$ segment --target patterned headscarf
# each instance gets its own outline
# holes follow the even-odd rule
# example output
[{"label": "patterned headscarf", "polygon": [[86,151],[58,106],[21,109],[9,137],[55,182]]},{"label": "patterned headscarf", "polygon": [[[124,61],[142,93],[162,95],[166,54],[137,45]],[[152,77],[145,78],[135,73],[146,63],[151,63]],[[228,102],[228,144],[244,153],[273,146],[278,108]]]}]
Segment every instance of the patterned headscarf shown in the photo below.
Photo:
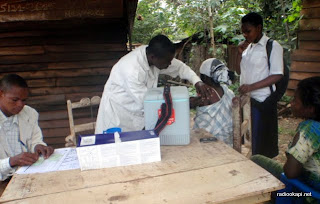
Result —
[{"label": "patterned headscarf", "polygon": [[219,60],[215,58],[209,58],[203,62],[200,68],[200,73],[212,78],[215,83],[223,83],[227,85],[231,85],[232,83],[232,82],[229,77],[229,70],[225,65],[224,63],[223,63]]}]

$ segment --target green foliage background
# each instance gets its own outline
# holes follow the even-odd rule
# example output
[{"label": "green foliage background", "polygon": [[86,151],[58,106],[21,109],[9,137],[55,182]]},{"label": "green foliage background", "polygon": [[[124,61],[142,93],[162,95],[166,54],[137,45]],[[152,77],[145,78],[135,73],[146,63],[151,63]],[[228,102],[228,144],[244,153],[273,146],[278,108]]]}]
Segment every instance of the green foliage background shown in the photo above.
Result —
[{"label": "green foliage background", "polygon": [[[209,7],[211,8],[213,19],[214,40],[216,45],[215,56],[222,60],[226,59],[224,50],[231,44],[236,45],[244,39],[240,30],[240,22],[242,17],[246,14],[252,11],[256,12],[262,15],[264,19],[264,32],[270,37],[278,41],[284,47],[286,57],[289,52],[296,47],[297,30],[299,21],[302,17],[300,16],[301,6],[301,0],[208,0],[139,0],[137,11],[137,15],[141,20],[135,20],[133,33],[132,37],[133,43],[137,43],[148,44],[151,38],[159,34],[163,34],[167,36],[176,43],[197,33],[201,36],[208,36],[210,29]],[[230,87],[237,95],[239,83],[237,82]],[[284,96],[282,101],[289,102],[292,98]],[[212,47],[208,51],[213,53]],[[287,61],[290,62],[289,56]],[[209,44],[209,40],[205,43]]]},{"label": "green foliage background", "polygon": [[179,41],[196,33],[209,31],[209,15],[208,8],[210,5],[213,15],[213,23],[216,43],[229,44],[238,44],[243,38],[240,31],[240,21],[242,16],[252,11],[260,13],[264,17],[265,23],[265,31],[269,37],[277,40],[285,48],[290,49],[294,49],[296,45],[296,31],[300,18],[301,0],[209,0],[139,0],[137,11],[137,16],[141,16],[143,20],[136,20],[134,24],[133,36],[132,37],[134,43],[140,43],[147,44],[151,38],[158,34],[162,34],[167,35],[172,41]]}]

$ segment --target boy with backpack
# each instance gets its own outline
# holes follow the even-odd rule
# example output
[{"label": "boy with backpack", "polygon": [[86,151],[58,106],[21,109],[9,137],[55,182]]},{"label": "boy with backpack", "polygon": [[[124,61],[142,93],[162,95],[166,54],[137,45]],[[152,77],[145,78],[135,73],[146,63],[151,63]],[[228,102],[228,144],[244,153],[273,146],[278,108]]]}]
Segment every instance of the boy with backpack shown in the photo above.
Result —
[{"label": "boy with backpack", "polygon": [[[278,131],[277,108],[277,101],[283,96],[277,90],[283,91],[283,87],[277,87],[276,84],[283,81],[284,68],[283,57],[283,49],[277,41],[271,41],[272,49],[271,48],[269,39],[266,35],[262,33],[263,27],[263,21],[261,16],[257,13],[251,12],[243,17],[241,21],[242,24],[241,29],[246,40],[238,45],[237,65],[236,70],[239,75],[240,73],[240,83],[239,92],[242,94],[250,92],[251,96],[252,132],[252,155],[259,154],[272,158],[278,155]],[[268,48],[270,53],[267,52],[267,45],[269,44]]]}]

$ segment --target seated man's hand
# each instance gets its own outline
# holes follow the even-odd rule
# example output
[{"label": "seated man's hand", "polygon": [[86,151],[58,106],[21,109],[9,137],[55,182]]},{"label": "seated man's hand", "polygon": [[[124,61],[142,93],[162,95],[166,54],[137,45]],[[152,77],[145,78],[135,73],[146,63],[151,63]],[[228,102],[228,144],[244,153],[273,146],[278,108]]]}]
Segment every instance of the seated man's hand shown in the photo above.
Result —
[{"label": "seated man's hand", "polygon": [[42,155],[46,160],[54,151],[54,149],[50,146],[46,146],[39,144],[35,146],[35,152],[38,156]]},{"label": "seated man's hand", "polygon": [[9,162],[11,167],[20,166],[26,166],[31,165],[37,161],[39,157],[36,153],[23,152],[23,153],[17,155],[13,157],[10,157]]},{"label": "seated man's hand", "polygon": [[200,81],[195,84],[195,89],[196,87],[197,92],[201,98],[205,100],[205,99],[210,101],[214,101],[214,96],[213,98],[214,92],[212,88],[201,81]]}]

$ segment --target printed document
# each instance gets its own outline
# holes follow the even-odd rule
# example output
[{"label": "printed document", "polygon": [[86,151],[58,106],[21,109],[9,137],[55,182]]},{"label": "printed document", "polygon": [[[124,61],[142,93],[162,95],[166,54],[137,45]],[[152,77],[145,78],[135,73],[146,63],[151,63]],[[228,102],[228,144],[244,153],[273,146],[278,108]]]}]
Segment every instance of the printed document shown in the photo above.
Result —
[{"label": "printed document", "polygon": [[78,169],[80,168],[76,150],[76,148],[61,148],[59,149],[55,149],[54,153],[47,159],[44,159],[41,155],[38,160],[38,161],[33,164],[30,166],[24,166],[19,168],[16,172],[18,174],[23,174],[42,173],[56,171],[61,171],[65,170]]},{"label": "printed document", "polygon": [[138,164],[153,162],[157,161],[161,161],[160,144],[159,136],[156,138],[130,141],[115,143],[96,145],[80,147],[77,148],[78,157],[81,169],[82,170],[105,168],[120,166],[124,166]]}]

